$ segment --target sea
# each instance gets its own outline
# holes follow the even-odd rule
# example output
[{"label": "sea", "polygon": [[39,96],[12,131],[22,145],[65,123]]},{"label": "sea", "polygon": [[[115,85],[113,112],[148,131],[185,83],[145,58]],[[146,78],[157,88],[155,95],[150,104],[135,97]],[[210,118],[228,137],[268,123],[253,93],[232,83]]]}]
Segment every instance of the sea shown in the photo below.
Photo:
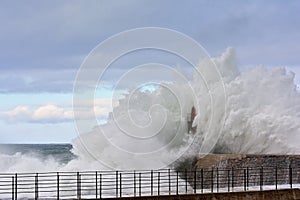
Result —
[{"label": "sea", "polygon": [[46,159],[50,157],[50,156],[56,160],[60,163],[65,164],[77,157],[72,153],[72,145],[70,144],[0,144],[0,154],[10,155],[14,155],[18,153],[23,154],[30,155],[34,155],[37,157]]}]

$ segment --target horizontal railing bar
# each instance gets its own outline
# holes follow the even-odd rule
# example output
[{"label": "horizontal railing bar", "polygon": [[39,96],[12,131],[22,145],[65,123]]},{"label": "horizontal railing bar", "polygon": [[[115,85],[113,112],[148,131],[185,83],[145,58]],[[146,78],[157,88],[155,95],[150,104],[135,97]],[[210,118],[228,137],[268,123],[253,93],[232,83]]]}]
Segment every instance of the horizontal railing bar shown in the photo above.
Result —
[{"label": "horizontal railing bar", "polygon": [[[273,175],[277,172],[276,181],[278,187],[282,184],[288,187],[294,184],[299,184],[300,180],[297,176],[299,174],[297,168],[263,167],[255,168],[236,168],[220,169],[216,168],[187,170],[176,172],[168,169],[156,170],[118,171],[117,176],[115,171],[97,171],[75,172],[24,173],[8,174],[0,176],[0,195],[10,195],[13,188],[16,187],[17,194],[32,194],[38,191],[39,197],[47,194],[54,197],[59,189],[60,198],[65,197],[75,197],[89,195],[97,195],[96,190],[101,193],[102,197],[108,196],[113,197],[122,195],[125,196],[133,196],[133,192],[137,195],[147,195],[151,194],[158,195],[188,193],[198,192],[203,190],[217,192],[216,189],[225,189],[229,187],[229,191],[233,191],[234,188],[242,189],[252,187],[257,190],[263,189],[264,186],[274,186],[275,181]],[[192,186],[198,188],[194,192]],[[262,172],[265,177],[261,180]],[[13,182],[16,178],[17,183]],[[247,179],[247,186],[245,186],[246,182]]]}]

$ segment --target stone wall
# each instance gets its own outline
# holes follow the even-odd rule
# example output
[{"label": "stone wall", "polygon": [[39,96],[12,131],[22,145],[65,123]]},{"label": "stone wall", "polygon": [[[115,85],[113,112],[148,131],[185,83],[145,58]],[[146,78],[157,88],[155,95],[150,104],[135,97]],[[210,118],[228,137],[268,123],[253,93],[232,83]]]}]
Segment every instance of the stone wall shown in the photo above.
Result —
[{"label": "stone wall", "polygon": [[263,200],[293,200],[300,199],[300,190],[296,189],[287,189],[289,190],[267,191],[260,191],[242,192],[220,193],[216,193],[188,195],[175,195],[163,196],[141,197],[124,197],[121,199],[126,200],[139,200],[137,199],[144,200],[191,200],[258,200],[256,199]]},{"label": "stone wall", "polygon": [[243,155],[209,154],[211,155],[201,156],[195,159],[190,159],[178,165],[176,169],[180,172],[180,178],[187,179],[191,186],[196,188],[227,187],[246,187],[266,185],[285,184],[291,184],[300,183],[300,155]]}]

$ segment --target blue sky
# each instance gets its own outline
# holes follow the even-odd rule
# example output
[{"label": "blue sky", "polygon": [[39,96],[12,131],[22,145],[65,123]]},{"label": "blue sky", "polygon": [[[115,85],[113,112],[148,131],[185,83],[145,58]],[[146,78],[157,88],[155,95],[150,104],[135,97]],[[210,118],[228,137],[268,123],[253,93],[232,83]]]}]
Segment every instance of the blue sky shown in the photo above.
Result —
[{"label": "blue sky", "polygon": [[[235,48],[237,61],[240,67],[250,67],[262,64],[269,67],[285,66],[292,70],[296,73],[296,82],[300,84],[300,22],[300,1],[252,0],[200,1],[149,0],[99,1],[58,1],[54,0],[42,1],[22,1],[16,2],[2,0],[0,4],[0,109],[2,115],[0,119],[0,143],[45,143],[68,142],[76,136],[74,124],[70,115],[72,100],[72,87],[77,71],[84,59],[92,49],[102,41],[114,34],[128,29],[151,26],[169,28],[182,32],[190,36],[200,43],[213,56],[218,56],[229,46]],[[104,118],[110,110],[105,108],[111,95],[110,88],[101,90],[98,94],[100,111],[99,115]],[[107,75],[107,80],[115,79],[117,71]],[[121,64],[116,69],[122,71]],[[49,110],[51,115],[44,116]],[[42,113],[43,117],[36,115]]]}]

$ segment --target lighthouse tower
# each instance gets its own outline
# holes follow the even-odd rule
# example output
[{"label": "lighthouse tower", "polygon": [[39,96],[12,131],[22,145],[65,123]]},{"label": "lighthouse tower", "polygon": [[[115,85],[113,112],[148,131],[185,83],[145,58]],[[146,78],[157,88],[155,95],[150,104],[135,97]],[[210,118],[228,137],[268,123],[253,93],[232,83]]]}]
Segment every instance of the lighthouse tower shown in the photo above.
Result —
[{"label": "lighthouse tower", "polygon": [[191,110],[191,111],[190,115],[189,113],[187,117],[188,133],[190,133],[194,134],[196,131],[197,127],[192,127],[192,125],[196,115],[196,110],[194,106],[193,106]]}]

